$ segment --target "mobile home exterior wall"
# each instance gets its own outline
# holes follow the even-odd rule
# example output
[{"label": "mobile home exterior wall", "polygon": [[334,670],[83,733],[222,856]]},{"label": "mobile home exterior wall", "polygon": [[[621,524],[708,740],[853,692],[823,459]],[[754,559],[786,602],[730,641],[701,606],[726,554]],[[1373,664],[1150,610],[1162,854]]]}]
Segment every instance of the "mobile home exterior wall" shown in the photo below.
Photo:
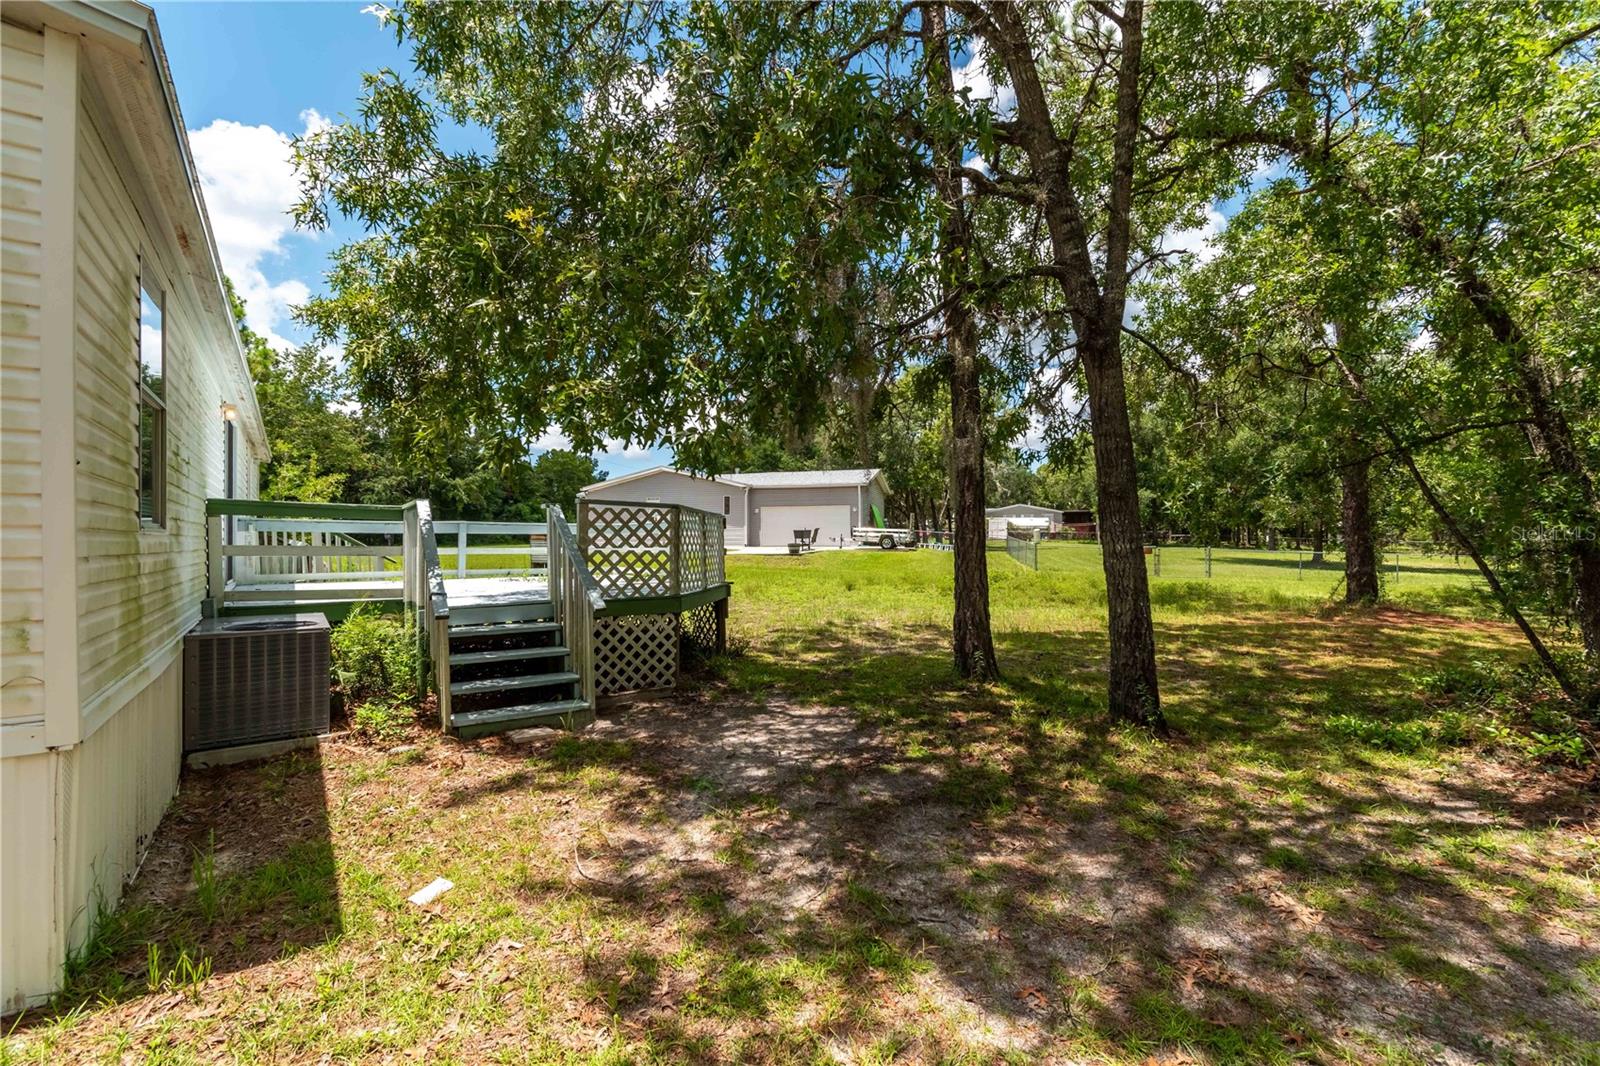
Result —
[{"label": "mobile home exterior wall", "polygon": [[[177,133],[153,18],[139,5],[95,9],[107,19],[83,26],[68,5],[9,6],[0,25],[6,95],[5,136],[0,150],[6,242],[0,414],[5,483],[3,499],[5,634],[0,649],[0,908],[0,1010],[39,1001],[57,987],[68,953],[88,937],[101,910],[115,904],[176,789],[181,757],[181,641],[200,614],[205,582],[204,500],[209,496],[254,496],[265,440],[187,156]],[[162,455],[164,523],[140,517],[140,281],[160,291],[165,437],[148,452]],[[235,434],[234,481],[226,482],[225,440]]]}]

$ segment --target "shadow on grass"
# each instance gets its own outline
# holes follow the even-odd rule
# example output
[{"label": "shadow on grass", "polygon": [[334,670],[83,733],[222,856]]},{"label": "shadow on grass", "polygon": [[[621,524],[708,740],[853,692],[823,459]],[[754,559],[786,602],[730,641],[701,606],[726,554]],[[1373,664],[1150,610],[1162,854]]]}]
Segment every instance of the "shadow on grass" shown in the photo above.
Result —
[{"label": "shadow on grass", "polygon": [[[943,627],[865,623],[807,627],[793,614],[768,627],[754,651],[719,660],[696,687],[606,714],[597,730],[521,748],[504,738],[429,742],[402,761],[367,753],[333,765],[342,858],[395,886],[378,892],[346,882],[351,926],[337,961],[363,975],[345,999],[325,1001],[308,980],[280,1001],[307,1057],[411,1012],[389,1049],[432,1049],[446,1018],[470,1009],[458,1032],[526,1051],[569,1035],[630,1061],[995,1061],[1000,1058],[1140,1061],[1178,1047],[1214,1062],[1576,1060],[1594,1054],[1594,895],[1580,886],[1583,849],[1548,826],[1584,815],[1582,796],[1519,788],[1480,767],[1374,751],[1328,733],[1329,715],[1420,716],[1408,673],[1512,648],[1500,629],[1388,613],[1161,620],[1159,642],[1165,703],[1179,735],[1169,744],[1103,725],[1105,637],[1093,627],[999,631],[1003,683],[970,687],[952,677]],[[157,849],[179,859],[214,830],[219,855],[250,825],[260,851],[228,868],[242,876],[317,836],[314,821],[292,829],[300,805],[324,803],[317,764],[295,760],[191,782]],[[277,957],[267,944],[309,917],[307,944],[338,935],[338,910],[294,914],[294,894],[269,895],[237,947],[197,913],[186,880],[161,867],[142,875],[128,908],[152,910],[150,935],[195,945],[227,967]],[[415,913],[398,899],[422,871],[458,881],[439,913]],[[80,992],[112,988],[138,956],[131,943],[85,973]],[[480,1046],[442,1046],[436,1056],[487,1062]]]},{"label": "shadow on grass", "polygon": [[[1551,931],[1550,888],[1495,834],[1543,829],[1582,801],[1519,795],[1335,740],[1321,727],[1324,716],[1350,709],[1404,715],[1413,705],[1403,673],[1419,664],[1503,651],[1497,635],[1335,618],[1173,626],[1160,635],[1167,706],[1181,736],[1170,746],[1099,725],[1104,637],[1089,631],[999,633],[1005,683],[969,688],[950,677],[943,632],[933,627],[884,634],[790,629],[770,635],[775,651],[725,663],[731,694],[638,707],[617,716],[634,749],[627,765],[649,783],[615,797],[613,818],[640,830],[719,811],[727,839],[718,859],[653,867],[625,854],[599,855],[614,878],[580,885],[649,925],[668,919],[662,901],[685,900],[698,942],[718,961],[683,1010],[756,1022],[791,1006],[820,978],[860,1005],[928,973],[949,993],[954,1013],[970,1007],[1024,1051],[1066,1043],[1139,1055],[1176,1044],[1225,1061],[1290,1061],[1318,1048],[1327,1054],[1563,1058],[1593,1054],[1594,994],[1578,975],[1596,967],[1594,948]],[[661,1022],[645,989],[666,961],[615,954],[592,963],[608,1003],[648,1033]],[[892,1019],[866,1005],[828,1030],[829,1037],[883,1036]],[[795,1034],[767,1029],[761,1057],[777,1057]],[[742,828],[750,811],[774,825],[754,833]]]},{"label": "shadow on grass", "polygon": [[19,1033],[70,1012],[85,1003],[108,1004],[154,992],[193,992],[207,978],[257,966],[333,940],[343,932],[321,754],[314,749],[252,766],[185,772],[178,797],[162,822],[137,879],[116,910],[101,916],[89,941],[71,955],[62,989],[48,1008],[28,1012],[16,1025]]}]

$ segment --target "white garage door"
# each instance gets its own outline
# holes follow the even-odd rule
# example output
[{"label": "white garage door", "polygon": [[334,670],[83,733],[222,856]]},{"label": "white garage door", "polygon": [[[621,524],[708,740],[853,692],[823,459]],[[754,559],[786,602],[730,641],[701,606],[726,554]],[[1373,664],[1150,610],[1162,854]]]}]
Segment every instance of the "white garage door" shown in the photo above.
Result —
[{"label": "white garage door", "polygon": [[809,506],[762,506],[760,516],[760,538],[763,545],[779,545],[789,543],[796,529],[821,529],[818,544],[836,546],[842,542],[848,543],[851,524],[851,508],[847,505],[813,505]]}]

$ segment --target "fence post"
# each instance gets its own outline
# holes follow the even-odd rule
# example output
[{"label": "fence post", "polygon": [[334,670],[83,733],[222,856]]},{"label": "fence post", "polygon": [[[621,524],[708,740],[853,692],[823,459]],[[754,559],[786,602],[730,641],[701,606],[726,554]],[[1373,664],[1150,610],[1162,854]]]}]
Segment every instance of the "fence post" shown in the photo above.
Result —
[{"label": "fence post", "polygon": [[1394,568],[1394,578],[1397,583],[1400,578],[1400,552],[1397,550],[1395,554],[1396,556]]},{"label": "fence post", "polygon": [[456,540],[457,544],[457,578],[465,578],[467,574],[467,527],[465,521],[460,521],[457,526]]},{"label": "fence post", "polygon": [[1303,570],[1304,560],[1303,553],[1297,549],[1297,581],[1303,577]]},{"label": "fence post", "polygon": [[1211,546],[1207,545],[1204,550],[1204,563],[1205,577],[1209,580],[1212,576],[1212,550]]},{"label": "fence post", "polygon": [[681,550],[681,530],[682,510],[680,506],[673,505],[670,512],[670,555],[669,559],[670,575],[670,593],[675,596],[680,594],[682,565]]},{"label": "fence post", "polygon": [[1161,547],[1158,545],[1153,547],[1153,572],[1156,577],[1161,576]]}]

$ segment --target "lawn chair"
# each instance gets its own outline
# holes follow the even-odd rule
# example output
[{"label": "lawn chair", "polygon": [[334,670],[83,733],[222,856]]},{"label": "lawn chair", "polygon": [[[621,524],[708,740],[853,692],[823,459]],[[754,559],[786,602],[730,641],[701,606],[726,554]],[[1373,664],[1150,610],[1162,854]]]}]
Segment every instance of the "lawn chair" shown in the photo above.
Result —
[{"label": "lawn chair", "polygon": [[808,543],[814,551],[820,538],[820,527],[812,529]]}]

